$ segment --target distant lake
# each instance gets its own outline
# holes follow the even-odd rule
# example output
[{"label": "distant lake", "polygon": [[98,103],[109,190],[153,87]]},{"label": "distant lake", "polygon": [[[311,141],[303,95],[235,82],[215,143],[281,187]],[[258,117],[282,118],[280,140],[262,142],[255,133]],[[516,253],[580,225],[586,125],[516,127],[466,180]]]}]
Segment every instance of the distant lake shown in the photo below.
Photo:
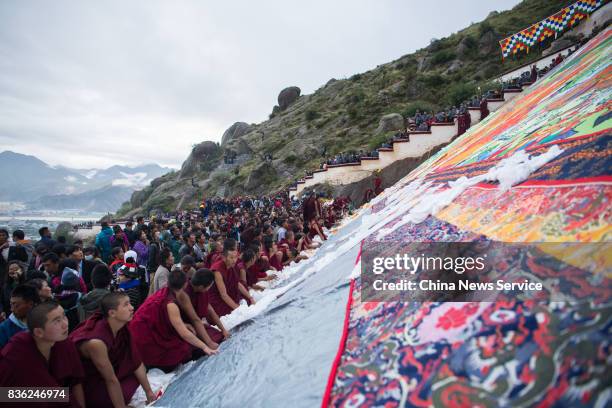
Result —
[{"label": "distant lake", "polygon": [[38,229],[46,225],[54,233],[58,223],[66,221],[75,224],[85,223],[90,221],[95,222],[105,215],[104,213],[80,214],[68,214],[54,213],[52,214],[35,214],[29,215],[25,214],[21,214],[13,216],[4,215],[0,216],[0,227],[8,230],[10,235],[15,229],[20,229],[24,231],[27,238],[35,240],[39,239]]}]

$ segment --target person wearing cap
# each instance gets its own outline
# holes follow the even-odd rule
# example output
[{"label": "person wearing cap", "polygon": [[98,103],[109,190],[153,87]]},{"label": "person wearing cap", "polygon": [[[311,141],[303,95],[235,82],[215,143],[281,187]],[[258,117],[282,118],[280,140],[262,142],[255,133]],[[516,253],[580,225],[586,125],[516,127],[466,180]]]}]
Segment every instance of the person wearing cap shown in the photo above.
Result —
[{"label": "person wearing cap", "polygon": [[145,268],[136,263],[136,252],[132,250],[125,252],[124,259],[124,264],[119,267],[117,274],[118,288],[127,294],[130,298],[130,302],[135,310],[139,307],[148,292],[148,288],[145,281],[146,277],[146,273]]},{"label": "person wearing cap", "polygon": [[83,316],[83,312],[79,302],[82,295],[87,292],[83,279],[79,277],[76,263],[70,259],[64,259],[60,264],[61,277],[58,285],[56,276],[52,282],[53,292],[55,293],[55,297],[59,304],[63,307],[69,322],[69,331],[72,331],[78,324]]}]

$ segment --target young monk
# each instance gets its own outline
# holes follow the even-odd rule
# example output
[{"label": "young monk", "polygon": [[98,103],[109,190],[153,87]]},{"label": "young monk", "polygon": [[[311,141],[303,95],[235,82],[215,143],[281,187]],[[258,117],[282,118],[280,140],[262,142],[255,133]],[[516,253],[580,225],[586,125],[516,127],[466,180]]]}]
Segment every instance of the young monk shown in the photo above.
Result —
[{"label": "young monk", "polygon": [[254,300],[250,295],[247,288],[240,282],[239,272],[236,268],[236,263],[238,256],[236,249],[230,249],[227,245],[224,248],[222,259],[213,264],[211,268],[215,276],[215,286],[211,289],[210,296],[210,303],[219,316],[223,316],[229,314],[235,309],[239,307],[240,298],[245,298],[251,304],[255,304]]},{"label": "young monk", "polygon": [[[82,384],[84,374],[78,351],[74,345],[68,338],[68,322],[63,309],[59,304],[53,301],[47,301],[36,306],[28,313],[27,322],[29,331],[16,334],[0,352],[0,387],[69,387],[69,404],[36,403],[36,407],[53,406],[85,407],[85,400]],[[26,406],[18,403],[13,406]]]},{"label": "young monk", "polygon": [[204,263],[206,267],[210,267],[214,263],[221,259],[223,251],[223,246],[221,242],[220,243],[217,237],[217,240],[211,240],[210,245],[210,249],[209,253],[206,257],[206,259]]},{"label": "young monk", "polygon": [[257,273],[253,273],[249,274],[249,269],[253,267],[257,261],[256,256],[252,249],[247,248],[242,254],[240,259],[237,263],[237,267],[239,271],[240,278],[240,282],[246,287],[261,291],[265,288],[257,285],[258,279]]},{"label": "young monk", "polygon": [[192,305],[196,313],[200,319],[206,318],[208,322],[212,323],[218,327],[216,328],[207,323],[206,330],[208,335],[214,343],[219,343],[228,338],[230,334],[225,328],[216,312],[209,302],[209,289],[214,285],[214,273],[207,269],[198,269],[185,287],[185,292],[189,297]]},{"label": "young monk", "polygon": [[271,236],[266,236],[263,241],[263,245],[264,247],[262,255],[268,259],[270,265],[273,269],[277,271],[282,271],[283,267],[282,261],[284,256],[283,252],[278,250],[278,248]]},{"label": "young monk", "polygon": [[197,337],[192,331],[193,327],[186,325],[181,318],[181,309],[178,297],[185,297],[184,289],[188,277],[179,269],[173,269],[168,275],[168,286],[161,289],[149,296],[139,308],[129,326],[132,340],[139,351],[144,364],[149,367],[157,367],[167,372],[171,371],[180,364],[200,355],[199,351],[209,355],[217,353]]},{"label": "young monk", "polygon": [[85,373],[85,378],[83,384],[87,407],[124,407],[129,404],[138,386],[142,385],[148,404],[156,399],[146,375],[146,371],[139,354],[132,340],[127,325],[132,319],[134,314],[134,308],[131,304],[129,296],[124,292],[113,292],[105,295],[100,302],[100,310],[78,326],[69,338],[79,350]]},{"label": "young monk", "polygon": [[26,321],[28,312],[37,304],[41,302],[36,288],[27,284],[17,285],[12,291],[10,299],[11,311],[12,312],[8,318],[0,324],[0,348],[6,345],[9,341],[11,337],[20,332],[27,330],[27,323]]},{"label": "young monk", "polygon": [[296,256],[294,253],[292,260],[298,261],[309,258],[306,256],[300,255],[301,251],[305,249],[303,237],[300,236],[299,240],[295,238],[295,234],[292,230],[288,230],[286,234],[286,238],[279,243],[285,255],[287,255],[287,258],[282,258],[284,263],[289,257],[291,250],[294,250],[297,254]]},{"label": "young monk", "polygon": [[[265,288],[257,284],[260,282],[273,280],[278,277],[274,274],[267,274],[267,272],[270,268],[269,263],[261,259],[261,245],[252,245],[246,249],[242,256],[241,270],[240,268],[241,280],[243,275],[243,266],[246,277],[247,287],[257,290],[262,290]],[[252,259],[250,258],[252,253]]]}]

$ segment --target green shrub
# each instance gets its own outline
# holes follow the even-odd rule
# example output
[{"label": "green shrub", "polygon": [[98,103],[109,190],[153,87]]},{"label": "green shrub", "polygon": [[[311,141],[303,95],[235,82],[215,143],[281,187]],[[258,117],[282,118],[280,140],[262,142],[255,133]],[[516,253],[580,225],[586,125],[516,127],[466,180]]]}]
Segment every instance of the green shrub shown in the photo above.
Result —
[{"label": "green shrub", "polygon": [[446,101],[447,104],[458,106],[462,102],[466,100],[475,94],[477,90],[475,85],[463,82],[458,82],[449,86],[447,90]]},{"label": "green shrub", "polygon": [[297,161],[297,157],[293,154],[290,154],[284,158],[283,161],[286,164],[292,164],[296,162]]},{"label": "green shrub", "polygon": [[364,118],[363,111],[361,110],[357,107],[353,106],[349,106],[347,110],[350,119],[354,121],[363,119]]},{"label": "green shrub", "polygon": [[441,50],[435,53],[434,53],[431,59],[431,63],[434,65],[439,65],[447,62],[452,60],[456,57],[455,53],[449,50]]},{"label": "green shrub", "polygon": [[365,99],[365,94],[363,90],[362,89],[358,89],[353,91],[345,97],[345,100],[347,104],[351,105],[355,105],[361,102]]},{"label": "green shrub", "polygon": [[426,87],[437,88],[443,86],[444,86],[445,82],[444,78],[440,75],[435,73],[431,74],[421,75],[417,77],[417,80],[423,83]]},{"label": "green shrub", "polygon": [[427,111],[427,112],[436,110],[436,107],[432,103],[425,101],[416,101],[408,104],[401,113],[404,118],[413,117],[417,110],[422,112]]},{"label": "green shrub", "polygon": [[373,137],[369,142],[368,145],[368,150],[371,151],[375,150],[380,147],[382,143],[386,142],[391,136],[385,133],[383,133]]},{"label": "green shrub", "polygon": [[485,21],[484,21],[480,23],[478,27],[478,33],[479,37],[483,37],[486,34],[491,31],[494,32],[494,28],[493,27],[489,22]]},{"label": "green shrub", "polygon": [[320,115],[317,111],[310,109],[305,112],[305,120],[309,122],[314,120],[321,116]]}]

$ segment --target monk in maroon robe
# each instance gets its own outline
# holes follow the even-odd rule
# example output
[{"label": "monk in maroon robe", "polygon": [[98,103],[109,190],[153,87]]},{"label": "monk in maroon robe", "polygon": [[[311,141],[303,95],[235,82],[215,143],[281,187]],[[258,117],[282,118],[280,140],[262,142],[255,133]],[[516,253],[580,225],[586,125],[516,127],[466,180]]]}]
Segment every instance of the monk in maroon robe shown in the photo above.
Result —
[{"label": "monk in maroon robe", "polygon": [[80,353],[85,373],[85,379],[83,383],[87,407],[123,407],[129,404],[138,386],[142,385],[149,403],[156,399],[146,375],[146,371],[139,354],[132,340],[127,325],[134,315],[134,309],[126,292],[114,292],[106,295],[101,299],[100,306],[101,311],[94,314],[88,319],[80,324],[70,335],[69,340],[73,341]]},{"label": "monk in maroon robe", "polygon": [[210,268],[211,265],[217,261],[222,257],[222,245],[217,242],[213,241],[210,245],[210,251],[208,255],[207,255],[204,263],[206,268]]},{"label": "monk in maroon robe", "polygon": [[313,219],[317,217],[317,201],[314,191],[303,204],[303,214],[304,222],[308,224]]},{"label": "monk in maroon robe", "polygon": [[[28,314],[27,322],[29,331],[20,332],[12,337],[9,342],[0,352],[0,387],[69,387],[69,403],[36,403],[35,407],[85,407],[85,400],[82,384],[84,373],[78,351],[74,345],[68,338],[68,321],[61,306],[52,300],[35,306]],[[24,407],[29,405],[22,403],[3,403],[2,406]]]},{"label": "monk in maroon robe", "polygon": [[219,343],[229,337],[230,335],[223,325],[218,315],[210,304],[209,299],[209,290],[214,283],[214,273],[207,269],[198,269],[185,287],[185,292],[189,297],[195,311],[200,319],[206,318],[207,321],[217,326],[216,328],[210,324],[206,325],[207,333],[214,343]]},{"label": "monk in maroon robe", "polygon": [[201,355],[200,351],[209,356],[218,352],[212,349],[195,335],[193,327],[185,325],[181,317],[181,304],[177,298],[181,296],[186,297],[183,290],[187,282],[187,276],[179,269],[173,269],[169,275],[167,287],[161,289],[149,296],[139,308],[129,326],[132,340],[139,351],[144,364],[149,367],[156,367],[166,371],[171,371],[179,365]]},{"label": "monk in maroon robe", "polygon": [[379,175],[377,175],[374,180],[374,187],[375,185],[374,191],[375,195],[379,195],[383,191],[382,186],[382,180]]},{"label": "monk in maroon robe", "polygon": [[250,295],[247,288],[240,282],[239,271],[235,268],[238,255],[236,249],[231,249],[224,245],[224,249],[222,259],[213,264],[211,268],[215,276],[215,285],[211,288],[210,295],[210,303],[219,316],[223,316],[229,314],[239,306],[240,299],[244,298],[251,304],[256,303]]}]

